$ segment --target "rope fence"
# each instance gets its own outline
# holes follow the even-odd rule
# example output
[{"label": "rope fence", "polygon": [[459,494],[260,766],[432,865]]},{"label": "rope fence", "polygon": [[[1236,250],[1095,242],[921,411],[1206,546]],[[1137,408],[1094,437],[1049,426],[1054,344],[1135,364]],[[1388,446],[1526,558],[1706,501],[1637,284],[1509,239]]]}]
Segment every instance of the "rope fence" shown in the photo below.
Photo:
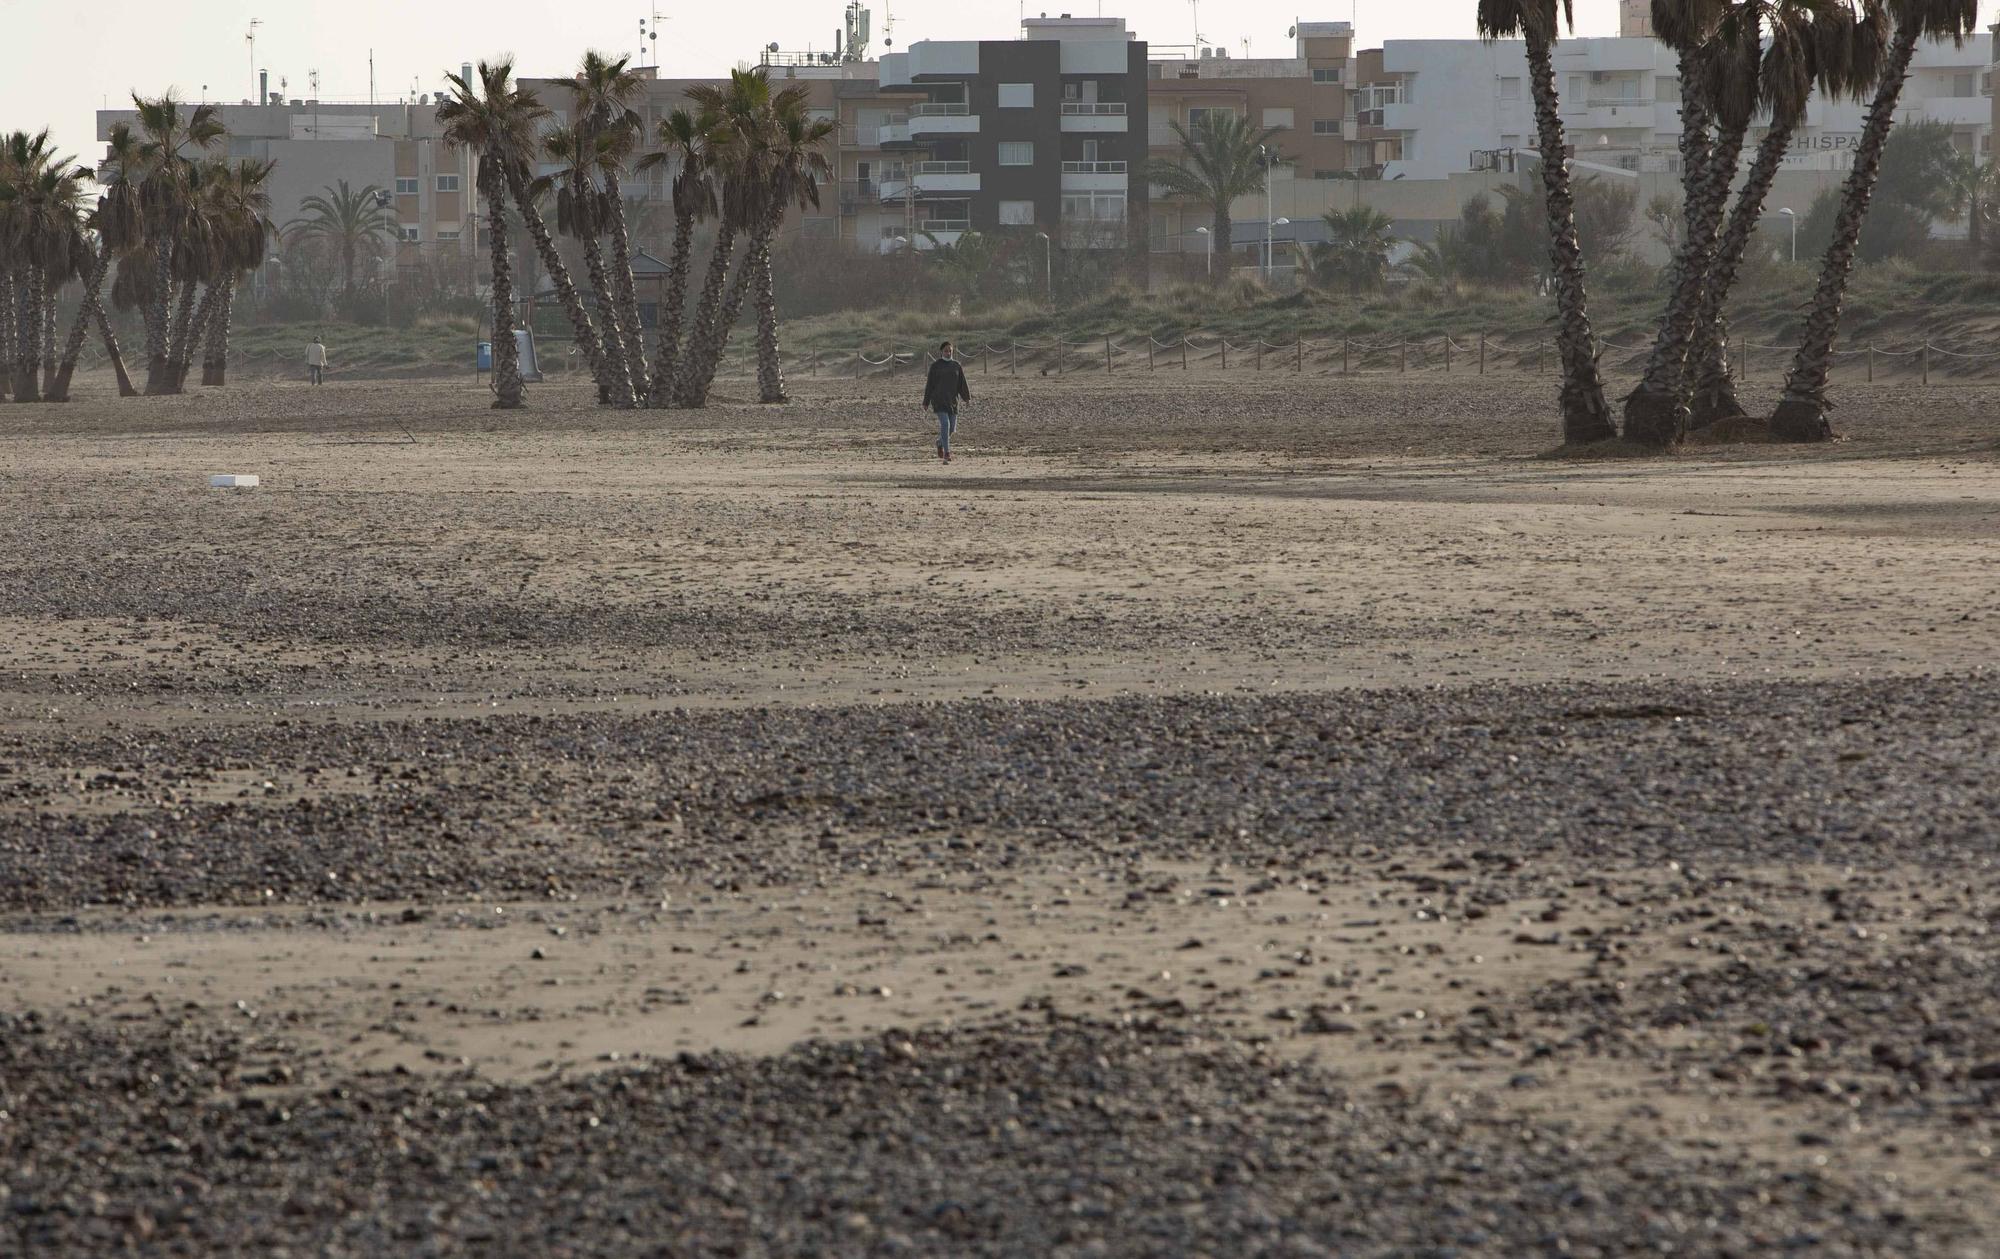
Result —
[{"label": "rope fence", "polygon": [[[984,374],[1018,374],[1024,360],[1047,376],[1094,369],[1109,373],[1121,370],[1190,370],[1195,365],[1230,370],[1303,372],[1310,366],[1344,374],[1401,374],[1428,371],[1486,374],[1491,370],[1558,371],[1557,357],[1545,343],[1528,350],[1506,347],[1484,333],[1461,341],[1447,334],[1427,338],[1295,340],[1284,343],[1191,335],[1164,341],[1149,334],[1134,338],[1113,337],[955,346],[955,357]],[[890,349],[876,356],[865,349],[786,352],[786,359],[812,376],[848,365],[859,375],[878,368],[887,375],[901,368],[926,368],[937,356],[927,349]],[[1833,351],[1838,360],[1863,359],[1867,378],[1873,381],[1880,360],[1913,360],[1923,383],[1929,383],[1934,357],[1969,363],[2000,361],[2000,352],[1957,351],[1927,341],[1907,347],[1869,345]],[[1727,354],[1741,379],[1751,378],[1754,353],[1793,355],[1795,347],[1740,341],[1729,344]],[[1598,353],[1645,354],[1651,347],[1600,340]]]}]

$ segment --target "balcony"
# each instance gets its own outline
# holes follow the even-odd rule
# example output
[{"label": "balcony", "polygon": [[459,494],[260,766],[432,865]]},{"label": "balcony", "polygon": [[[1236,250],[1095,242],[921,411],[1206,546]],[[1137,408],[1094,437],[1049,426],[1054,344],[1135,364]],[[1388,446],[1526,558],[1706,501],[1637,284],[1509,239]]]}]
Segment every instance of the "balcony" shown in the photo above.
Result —
[{"label": "balcony", "polygon": [[1405,132],[1419,130],[1420,121],[1415,104],[1407,101],[1397,101],[1386,104],[1381,110],[1382,120],[1379,125],[1386,130]]},{"label": "balcony", "polygon": [[1069,133],[1123,133],[1127,131],[1127,105],[1123,102],[1092,102],[1066,101],[1061,104],[1060,130]]},{"label": "balcony", "polygon": [[843,148],[860,149],[876,149],[889,145],[908,144],[910,140],[908,120],[899,116],[880,126],[858,126],[843,128],[841,143]]},{"label": "balcony", "polygon": [[920,136],[976,134],[980,128],[980,117],[969,113],[969,108],[964,102],[932,102],[912,106],[909,111],[907,129],[912,141]]},{"label": "balcony", "polygon": [[1062,161],[1060,188],[1066,192],[1101,191],[1125,191],[1128,183],[1127,161]]},{"label": "balcony", "polygon": [[1579,122],[1585,128],[1603,130],[1636,129],[1654,130],[1656,121],[1655,102],[1646,99],[1614,98],[1607,99],[1591,98]]},{"label": "balcony", "polygon": [[913,177],[899,172],[879,180],[880,197],[884,201],[901,200],[913,190],[917,196],[960,194],[979,191],[981,175],[972,171],[968,161],[925,161],[915,163]]},{"label": "balcony", "polygon": [[1914,108],[1907,108],[1903,111],[1906,118],[1947,124],[1957,127],[1977,127],[1989,124],[1992,114],[1992,101],[1985,97],[1934,97],[1922,101]]}]

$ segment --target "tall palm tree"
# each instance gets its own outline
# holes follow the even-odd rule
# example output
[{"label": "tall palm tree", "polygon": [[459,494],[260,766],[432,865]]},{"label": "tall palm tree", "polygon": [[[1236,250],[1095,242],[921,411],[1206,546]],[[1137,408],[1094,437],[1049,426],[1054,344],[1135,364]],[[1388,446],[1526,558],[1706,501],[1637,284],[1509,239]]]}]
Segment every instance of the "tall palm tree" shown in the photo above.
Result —
[{"label": "tall palm tree", "polygon": [[1736,397],[1729,361],[1726,303],[1785,156],[1815,89],[1825,98],[1860,96],[1873,86],[1888,39],[1887,17],[1877,0],[1760,0],[1760,21],[1765,29],[1757,87],[1771,121],[1760,139],[1717,245],[1695,324],[1688,357],[1689,425],[1696,428],[1745,414]]},{"label": "tall palm tree", "polygon": [[578,128],[595,143],[604,196],[601,219],[611,246],[610,271],[621,342],[629,380],[635,390],[644,390],[647,377],[644,338],[631,263],[631,244],[622,188],[623,168],[643,138],[643,119],[632,105],[644,97],[644,79],[629,67],[629,57],[614,58],[588,50],[570,85]]},{"label": "tall palm tree", "polygon": [[1996,183],[1996,165],[1991,161],[1981,161],[1977,155],[1957,154],[1948,167],[1949,182],[1945,190],[1947,200],[1953,212],[1962,218],[1967,228],[1967,243],[1976,253],[1982,245],[1984,221],[1992,205]]},{"label": "tall palm tree", "polygon": [[227,163],[217,158],[204,158],[189,165],[187,202],[182,211],[179,234],[173,248],[171,274],[178,287],[173,316],[169,326],[167,360],[159,393],[181,393],[184,389],[185,377],[200,335],[200,325],[212,307],[225,230],[219,198],[219,185],[226,177]]},{"label": "tall palm tree", "polygon": [[1918,42],[1924,39],[1951,38],[1956,44],[1973,31],[1977,18],[1977,0],[1885,0],[1893,31],[1850,171],[1843,187],[1832,240],[1825,256],[1799,348],[1795,354],[1770,425],[1780,439],[1799,441],[1828,440],[1832,435],[1825,392],[1846,287],[1902,89]]},{"label": "tall palm tree", "polygon": [[[1392,233],[1394,223],[1390,217],[1370,207],[1357,205],[1347,210],[1330,212],[1322,217],[1328,232],[1328,241],[1311,245],[1308,255],[1314,276],[1344,281],[1352,294],[1380,288],[1387,273],[1389,255],[1397,240]],[[1448,242],[1427,256],[1442,265],[1451,246]]]},{"label": "tall palm tree", "polygon": [[1212,248],[1224,251],[1225,266],[1213,277],[1218,284],[1229,277],[1228,252],[1232,246],[1231,205],[1237,198],[1264,190],[1269,172],[1263,150],[1280,128],[1256,128],[1247,118],[1213,108],[1190,128],[1176,120],[1169,122],[1182,148],[1179,158],[1150,164],[1147,177],[1170,195],[1194,199],[1210,211]]},{"label": "tall palm tree", "polygon": [[532,182],[528,194],[535,199],[554,189],[557,230],[580,243],[604,339],[595,369],[601,397],[623,408],[635,407],[642,382],[633,382],[616,283],[604,256],[601,239],[608,214],[607,197],[599,181],[602,167],[622,160],[616,137],[594,135],[577,125],[554,128],[541,138],[543,155],[559,169]]},{"label": "tall palm tree", "polygon": [[1638,386],[1624,403],[1626,439],[1655,447],[1676,446],[1685,435],[1688,414],[1685,383],[1690,342],[1714,256],[1717,236],[1757,97],[1758,45],[1761,27],[1754,4],[1724,4],[1714,0],[1653,0],[1653,23],[1661,39],[1677,50],[1681,84],[1681,148],[1683,163],[1684,227],[1667,272],[1668,298]]},{"label": "tall palm tree", "polygon": [[353,190],[345,179],[301,199],[299,207],[303,213],[287,222],[282,229],[287,241],[316,240],[323,242],[340,257],[343,294],[352,295],[357,260],[377,261],[383,256],[386,243],[395,233],[398,221],[389,209],[386,191],[373,183]]},{"label": "tall palm tree", "polygon": [[1479,0],[1477,28],[1484,39],[1523,37],[1536,119],[1544,204],[1549,226],[1557,312],[1557,346],[1562,366],[1560,402],[1565,440],[1571,443],[1597,442],[1615,436],[1598,365],[1596,344],[1587,309],[1586,271],[1579,242],[1564,130],[1560,120],[1552,54],[1559,23],[1574,25],[1568,0]]},{"label": "tall palm tree", "polygon": [[488,210],[493,314],[493,365],[496,408],[511,409],[522,405],[524,395],[515,330],[507,222],[507,171],[511,163],[524,162],[534,150],[536,125],[545,113],[533,93],[514,84],[512,58],[502,58],[493,63],[479,62],[477,87],[456,74],[446,76],[451,89],[436,110],[444,140],[450,147],[471,149],[479,155],[475,182]]},{"label": "tall palm tree", "polygon": [[697,222],[713,217],[719,208],[710,160],[717,138],[718,118],[713,112],[677,109],[658,122],[655,138],[658,148],[640,160],[640,171],[664,164],[671,164],[671,195],[675,228],[665,304],[660,316],[647,402],[652,407],[670,406],[682,351],[682,337],[694,230]]},{"label": "tall palm tree", "polygon": [[218,197],[223,236],[219,259],[219,296],[206,324],[202,384],[222,387],[226,382],[226,367],[234,297],[241,279],[262,267],[278,232],[269,215],[272,203],[267,184],[275,167],[272,162],[244,158],[231,166],[219,186]]},{"label": "tall palm tree", "polygon": [[772,241],[788,209],[818,209],[820,181],[833,177],[834,168],[825,151],[836,129],[832,120],[811,118],[803,88],[792,88],[774,95],[771,121],[756,175],[765,220],[761,237],[754,242],[749,261],[756,290],[754,300],[758,322],[758,374],[760,403],[780,403],[787,400],[782,374],[774,277],[771,261]]},{"label": "tall palm tree", "polygon": [[98,328],[119,381],[121,397],[136,393],[127,376],[118,344],[102,308],[102,289],[113,259],[142,250],[145,244],[143,217],[135,177],[143,169],[138,140],[128,123],[119,122],[110,127],[105,158],[94,176],[103,190],[86,226],[95,239],[93,264],[48,397],[52,401],[67,401],[70,383],[92,323]]},{"label": "tall palm tree", "polygon": [[[188,222],[196,207],[197,158],[220,142],[226,131],[215,106],[205,104],[187,107],[170,91],[154,99],[133,95],[140,138],[139,155],[146,168],[139,185],[140,205],[146,221],[146,236],[153,249],[153,274],[146,290],[147,394],[168,390],[168,363],[178,312],[169,314],[176,295],[176,254],[187,243],[182,238],[197,226]],[[192,291],[182,295],[179,308],[191,319]]]},{"label": "tall palm tree", "polygon": [[[768,118],[773,94],[768,78],[761,70],[732,70],[728,84],[701,84],[689,89],[687,96],[695,108],[713,115],[717,124],[707,164],[717,179],[719,201],[716,237],[673,390],[677,406],[705,406],[707,392],[741,301],[741,285],[727,286],[738,237],[754,213],[754,199],[747,194],[754,177],[753,157],[758,146],[756,137]],[[732,308],[724,288],[733,289],[736,300]]]},{"label": "tall palm tree", "polygon": [[53,152],[47,130],[33,135],[17,131],[0,140],[0,250],[11,273],[14,325],[12,397],[15,402],[41,401],[43,385],[54,382],[53,296],[71,279],[87,273],[92,262],[82,228],[82,197],[79,176],[89,176]]}]

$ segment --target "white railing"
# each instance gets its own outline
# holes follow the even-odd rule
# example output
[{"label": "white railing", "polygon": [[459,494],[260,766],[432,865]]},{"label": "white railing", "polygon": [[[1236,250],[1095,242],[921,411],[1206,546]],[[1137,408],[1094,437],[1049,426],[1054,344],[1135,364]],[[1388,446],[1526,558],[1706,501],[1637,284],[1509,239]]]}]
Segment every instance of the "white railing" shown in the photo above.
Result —
[{"label": "white railing", "polygon": [[1127,105],[1122,102],[1086,102],[1066,101],[1061,104],[1062,115],[1101,116],[1122,116],[1127,114]]},{"label": "white railing", "polygon": [[965,116],[969,115],[969,105],[963,102],[931,102],[912,105],[909,111],[909,117]]},{"label": "white railing", "polygon": [[915,174],[920,175],[965,174],[971,173],[970,161],[920,161],[915,164]]},{"label": "white railing", "polygon": [[1062,161],[1061,166],[1061,174],[1123,174],[1127,172],[1127,161]]},{"label": "white railing", "polygon": [[1604,96],[1593,96],[1586,97],[1587,108],[1599,108],[1629,106],[1634,107],[1650,107],[1656,102],[1651,98]]},{"label": "white railing", "polygon": [[920,226],[921,230],[934,233],[943,232],[963,232],[971,230],[971,223],[969,219],[926,219],[921,222]]}]

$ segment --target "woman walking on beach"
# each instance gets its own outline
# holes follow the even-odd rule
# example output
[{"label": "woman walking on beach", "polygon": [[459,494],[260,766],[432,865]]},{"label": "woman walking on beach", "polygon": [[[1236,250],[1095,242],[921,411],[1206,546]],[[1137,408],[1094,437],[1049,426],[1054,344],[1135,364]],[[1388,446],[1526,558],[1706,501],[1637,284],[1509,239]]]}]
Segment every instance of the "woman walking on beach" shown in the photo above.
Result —
[{"label": "woman walking on beach", "polygon": [[938,423],[937,451],[941,461],[947,463],[951,461],[950,444],[955,428],[957,412],[960,402],[970,400],[969,388],[963,368],[954,358],[953,343],[947,339],[939,347],[938,356],[929,368],[923,402],[926,411],[935,413]]}]

